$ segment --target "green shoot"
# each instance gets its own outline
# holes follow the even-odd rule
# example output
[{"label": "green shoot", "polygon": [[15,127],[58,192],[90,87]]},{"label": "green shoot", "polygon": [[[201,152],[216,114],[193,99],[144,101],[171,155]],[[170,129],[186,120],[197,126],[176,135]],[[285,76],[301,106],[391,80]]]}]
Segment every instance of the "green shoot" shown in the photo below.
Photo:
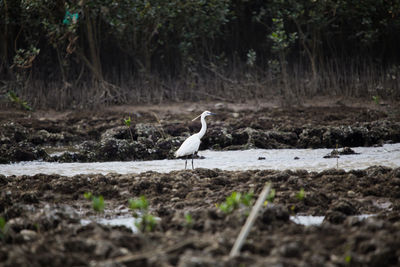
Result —
[{"label": "green shoot", "polygon": [[132,199],[129,200],[129,208],[134,211],[139,211],[144,212],[142,211],[147,211],[149,204],[145,196],[142,195],[140,198]]},{"label": "green shoot", "polygon": [[90,192],[86,192],[85,191],[84,196],[86,199],[91,200],[92,198],[92,193]]},{"label": "green shoot", "polygon": [[299,189],[301,190],[296,194],[297,199],[300,201],[302,201],[305,197],[305,193],[304,188]]},{"label": "green shoot", "polygon": [[92,207],[94,211],[99,212],[103,212],[105,207],[104,199],[102,195],[98,196],[94,196],[91,192],[85,192],[84,195],[85,198],[92,201]]},{"label": "green shoot", "polygon": [[241,203],[246,206],[251,206],[252,204],[253,196],[254,196],[253,192],[248,192],[250,193],[245,193],[245,194],[241,196]]},{"label": "green shoot", "polygon": [[243,205],[248,207],[252,205],[253,197],[253,193],[251,192],[247,193],[243,195],[242,194],[237,192],[233,192],[231,195],[226,198],[225,202],[224,202],[217,206],[220,210],[227,214],[232,212],[236,209],[240,207],[240,205]]},{"label": "green shoot", "polygon": [[372,96],[372,99],[376,105],[379,105],[380,101],[380,100],[379,96]]},{"label": "green shoot", "polygon": [[5,238],[8,233],[8,224],[7,224],[5,219],[2,217],[0,217],[0,238],[1,240],[5,239]]},{"label": "green shoot", "polygon": [[104,205],[104,200],[103,196],[100,195],[99,197],[93,197],[92,200],[92,205],[93,209],[97,212],[102,212],[104,211],[105,203]]},{"label": "green shoot", "polygon": [[189,228],[193,225],[193,221],[192,216],[188,213],[186,213],[185,216],[185,225],[188,229]]},{"label": "green shoot", "polygon": [[346,254],[345,259],[346,264],[350,264],[351,262],[351,255],[347,255]]},{"label": "green shoot", "polygon": [[154,230],[157,224],[157,222],[154,216],[150,214],[147,213],[143,215],[139,220],[135,221],[135,226],[142,232],[150,232]]},{"label": "green shoot", "polygon": [[137,221],[135,221],[135,226],[142,232],[149,232],[154,230],[156,225],[157,225],[157,222],[155,217],[149,213],[148,209],[149,207],[149,203],[145,196],[142,195],[140,198],[132,199],[129,200],[129,207],[134,213],[134,217],[139,217]]},{"label": "green shoot", "polygon": [[224,202],[219,205],[218,204],[219,209],[225,213],[230,213],[234,210],[239,207],[240,202],[241,194],[236,192],[233,192],[231,195],[226,198],[225,202]]},{"label": "green shoot", "polygon": [[264,201],[264,206],[265,206],[270,202],[272,203],[274,201],[275,195],[275,189],[271,188],[273,189],[270,189],[270,191],[267,197],[266,198],[265,203]]},{"label": "green shoot", "polygon": [[130,127],[131,125],[131,118],[129,115],[128,119],[124,119],[124,122],[127,127]]},{"label": "green shoot", "polygon": [[133,140],[134,142],[133,138],[133,135],[130,127],[131,125],[131,118],[129,115],[128,119],[124,119],[124,122],[127,127],[128,127],[132,142]]},{"label": "green shoot", "polygon": [[14,91],[9,91],[7,94],[8,97],[11,102],[16,104],[18,105],[24,109],[29,111],[33,109],[28,105],[28,103],[27,102],[22,100],[18,97]]}]

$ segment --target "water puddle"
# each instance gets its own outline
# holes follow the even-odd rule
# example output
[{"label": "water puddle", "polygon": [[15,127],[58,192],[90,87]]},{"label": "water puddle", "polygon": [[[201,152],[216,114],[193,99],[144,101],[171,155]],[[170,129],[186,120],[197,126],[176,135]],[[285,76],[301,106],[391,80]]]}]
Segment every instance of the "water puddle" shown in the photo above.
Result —
[{"label": "water puddle", "polygon": [[[358,169],[364,169],[374,165],[380,165],[395,168],[400,167],[400,143],[396,144],[387,144],[381,147],[362,147],[352,148],[358,155],[341,155],[339,159],[333,158],[322,158],[333,150],[331,149],[255,149],[239,151],[200,151],[199,155],[204,156],[205,159],[194,161],[195,168],[206,168],[211,169],[218,168],[224,170],[236,170],[265,169],[284,170],[289,169],[293,170],[300,169],[304,169],[310,171],[321,171],[326,169],[338,167],[345,170]],[[58,174],[68,176],[73,176],[79,174],[102,173],[100,174],[115,173],[123,174],[132,173],[139,173],[148,171],[165,172],[184,169],[184,160],[178,159],[172,160],[135,161],[121,162],[72,163],[60,163],[40,162],[36,161],[11,164],[0,164],[0,174],[7,175],[32,175],[40,173],[49,174]],[[261,160],[258,158],[266,158]],[[188,166],[192,166],[189,162]]]},{"label": "water puddle", "polygon": [[300,224],[305,226],[318,225],[322,224],[323,220],[324,220],[325,216],[312,216],[302,215],[298,215],[296,216],[290,216],[290,220],[297,224]]},{"label": "water puddle", "polygon": [[133,217],[119,217],[110,219],[105,218],[101,218],[92,220],[88,219],[81,219],[80,224],[85,225],[89,224],[93,222],[97,222],[97,223],[109,226],[123,226],[129,229],[131,229],[132,232],[136,233],[138,230],[136,226],[135,227],[135,222],[137,219]]},{"label": "water puddle", "polygon": [[[322,224],[323,220],[324,220],[325,216],[320,216],[302,215],[298,215],[294,216],[290,216],[290,220],[297,224],[300,224],[306,226],[317,226],[321,224]],[[361,214],[363,215],[359,215],[353,216],[360,220],[360,221],[372,216],[376,216],[372,214]]]}]

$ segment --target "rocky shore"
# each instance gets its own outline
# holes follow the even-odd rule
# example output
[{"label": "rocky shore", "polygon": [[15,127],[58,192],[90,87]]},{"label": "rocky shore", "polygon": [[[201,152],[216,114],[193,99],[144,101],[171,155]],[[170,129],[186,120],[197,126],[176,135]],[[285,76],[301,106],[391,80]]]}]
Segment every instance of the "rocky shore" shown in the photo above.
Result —
[{"label": "rocky shore", "polygon": [[[192,110],[178,113],[167,110],[161,111],[148,109],[144,111],[125,112],[120,110],[87,111],[58,113],[51,115],[45,113],[13,112],[1,112],[0,117],[0,163],[5,163],[36,160],[66,162],[123,161],[138,160],[148,160],[173,158],[173,154],[186,137],[200,129],[200,121],[190,121],[203,110]],[[308,107],[291,109],[265,108],[255,110],[250,108],[237,110],[224,106],[202,107],[215,110],[219,115],[208,119],[208,130],[199,149],[230,150],[257,148],[333,148],[382,145],[384,143],[400,142],[400,117],[398,107],[392,107],[384,109],[377,108],[337,106],[333,107]],[[130,127],[124,125],[124,119],[130,117],[132,122]]]}]

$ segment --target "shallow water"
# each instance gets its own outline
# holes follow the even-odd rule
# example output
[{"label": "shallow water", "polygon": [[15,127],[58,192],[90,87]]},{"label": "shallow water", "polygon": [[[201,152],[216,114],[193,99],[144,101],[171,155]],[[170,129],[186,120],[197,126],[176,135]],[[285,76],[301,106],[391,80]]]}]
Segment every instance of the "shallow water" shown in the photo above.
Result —
[{"label": "shallow water", "polygon": [[[139,231],[135,225],[137,219],[133,217],[118,217],[114,218],[100,218],[89,220],[91,219],[81,219],[81,224],[86,225],[91,223],[96,222],[100,224],[111,226],[125,226],[133,232]],[[297,224],[300,224],[306,226],[316,226],[321,225],[325,217],[325,216],[298,215],[297,215],[295,216],[290,216],[290,220]],[[354,216],[360,221],[375,215],[367,214],[359,215]]]},{"label": "shallow water", "polygon": [[105,218],[101,218],[92,220],[86,219],[81,219],[80,222],[82,225],[86,225],[92,223],[92,222],[96,222],[100,224],[111,226],[124,226],[131,230],[133,231],[131,232],[137,232],[138,230],[136,226],[135,227],[135,222],[137,219],[133,217],[118,217],[116,218],[111,218],[109,219]]},{"label": "shallow water", "polygon": [[[306,226],[318,225],[322,224],[323,220],[324,220],[325,216],[320,216],[302,215],[298,215],[294,216],[290,216],[290,220],[296,223],[296,224],[300,224]],[[361,214],[363,215],[359,215],[353,216],[360,220],[360,221],[372,216],[376,216],[372,214]]]},{"label": "shallow water", "polygon": [[[272,169],[277,170],[292,169],[290,170],[303,169],[310,171],[321,171],[325,169],[334,168],[338,167],[345,170],[356,169],[364,169],[374,165],[380,165],[395,168],[400,167],[400,143],[395,144],[387,144],[381,147],[362,147],[352,148],[358,155],[341,155],[339,159],[334,158],[328,159],[322,158],[333,150],[331,149],[255,149],[239,151],[200,151],[198,155],[206,157],[202,160],[194,159],[195,168],[218,168],[224,170]],[[57,174],[69,176],[73,176],[78,174],[101,173],[101,174],[114,173],[126,174],[129,173],[138,173],[148,171],[165,172],[169,172],[173,170],[183,170],[185,165],[184,160],[177,159],[175,160],[133,161],[125,162],[108,162],[86,163],[55,163],[32,161],[34,162],[24,162],[12,164],[0,164],[0,174],[7,175],[32,175],[40,173],[49,174]],[[188,167],[191,167],[191,162],[188,160]],[[259,157],[264,157],[264,160],[259,160]]]}]

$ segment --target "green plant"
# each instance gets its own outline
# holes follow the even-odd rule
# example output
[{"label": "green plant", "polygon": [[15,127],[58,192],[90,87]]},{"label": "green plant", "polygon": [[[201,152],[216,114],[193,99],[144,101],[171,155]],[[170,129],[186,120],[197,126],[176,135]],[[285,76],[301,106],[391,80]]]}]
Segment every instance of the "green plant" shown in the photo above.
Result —
[{"label": "green plant", "polygon": [[23,108],[23,109],[28,110],[32,110],[32,109],[27,102],[22,100],[18,97],[14,91],[8,91],[7,96],[10,101],[11,102],[16,104]]},{"label": "green plant", "polygon": [[351,255],[347,255],[346,254],[345,259],[346,264],[350,264],[351,263],[351,259],[352,259]]},{"label": "green plant", "polygon": [[131,117],[130,116],[126,119],[124,119],[124,122],[127,127],[130,127],[131,125]]},{"label": "green plant", "polygon": [[101,196],[96,197],[96,196],[92,198],[92,205],[93,209],[97,212],[102,212],[104,211],[105,203],[104,205],[104,200],[103,196],[99,195]]},{"label": "green plant", "polygon": [[192,214],[186,213],[185,216],[185,226],[188,228],[192,227],[193,223],[193,219],[191,215]]},{"label": "green plant", "polygon": [[128,127],[129,133],[131,137],[132,143],[133,141],[133,136],[131,128],[131,123],[132,121],[130,116],[126,119],[124,119],[124,124],[125,122],[126,127]]},{"label": "green plant", "polygon": [[135,222],[135,226],[142,232],[150,232],[154,230],[157,224],[156,218],[152,215],[147,213],[146,214],[142,214],[144,215],[136,221]]},{"label": "green plant", "polygon": [[91,200],[92,198],[92,193],[90,192],[86,192],[85,191],[84,196],[86,199]]},{"label": "green plant", "polygon": [[149,210],[148,209],[149,205],[148,201],[145,196],[141,195],[140,198],[132,199],[129,200],[129,208],[134,211],[141,211],[141,212]]},{"label": "green plant", "polygon": [[137,218],[135,222],[135,226],[142,232],[149,232],[154,230],[157,224],[156,218],[152,215],[150,214],[148,209],[149,207],[149,203],[145,196],[141,195],[140,198],[132,199],[129,200],[129,207],[133,212],[133,216]]},{"label": "green plant", "polygon": [[241,195],[241,199],[240,199],[242,204],[248,207],[252,205],[254,194],[253,192],[249,192]]},{"label": "green plant", "polygon": [[85,192],[84,195],[85,198],[92,201],[92,207],[94,211],[99,212],[103,212],[105,207],[104,199],[102,195],[98,196],[94,196],[91,192]]},{"label": "green plant", "polygon": [[235,191],[231,195],[227,197],[225,201],[219,205],[217,205],[218,208],[225,213],[230,213],[234,211],[235,209],[239,208],[241,204],[248,207],[252,205],[253,199],[253,193],[251,192],[244,194],[239,193]]},{"label": "green plant", "polygon": [[124,119],[124,124],[128,127],[131,139],[133,142],[133,135],[130,127],[131,125],[131,118],[130,116],[126,119]]},{"label": "green plant", "polygon": [[379,105],[380,103],[380,97],[378,96],[372,96],[372,99],[376,105]]},{"label": "green plant", "polygon": [[301,188],[299,192],[296,194],[296,198],[300,201],[304,200],[305,196],[305,193],[304,188]]},{"label": "green plant", "polygon": [[264,205],[267,205],[269,201],[270,202],[272,203],[274,201],[275,195],[275,189],[271,188],[269,193],[265,200]]},{"label": "green plant", "polygon": [[0,239],[3,240],[4,240],[8,233],[8,228],[9,230],[8,224],[7,224],[5,219],[2,217],[0,217]]}]

